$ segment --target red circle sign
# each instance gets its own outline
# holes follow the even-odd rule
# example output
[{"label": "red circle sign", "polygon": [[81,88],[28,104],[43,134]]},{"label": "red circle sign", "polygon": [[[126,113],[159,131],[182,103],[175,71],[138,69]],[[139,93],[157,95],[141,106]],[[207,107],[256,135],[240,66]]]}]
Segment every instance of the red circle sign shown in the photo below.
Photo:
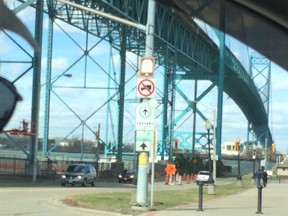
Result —
[{"label": "red circle sign", "polygon": [[155,85],[153,81],[149,79],[143,79],[145,80],[141,80],[138,85],[138,92],[143,96],[148,97],[146,96],[150,96],[154,93],[155,87]]}]

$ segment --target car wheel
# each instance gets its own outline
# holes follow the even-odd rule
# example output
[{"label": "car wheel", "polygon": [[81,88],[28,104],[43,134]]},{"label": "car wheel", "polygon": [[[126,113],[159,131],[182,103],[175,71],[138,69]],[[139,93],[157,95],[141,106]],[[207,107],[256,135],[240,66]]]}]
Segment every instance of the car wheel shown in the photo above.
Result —
[{"label": "car wheel", "polygon": [[82,184],[83,187],[86,187],[87,185],[87,179],[85,178]]},{"label": "car wheel", "polygon": [[96,179],[94,178],[91,184],[92,187],[93,185],[93,188],[96,184]]}]

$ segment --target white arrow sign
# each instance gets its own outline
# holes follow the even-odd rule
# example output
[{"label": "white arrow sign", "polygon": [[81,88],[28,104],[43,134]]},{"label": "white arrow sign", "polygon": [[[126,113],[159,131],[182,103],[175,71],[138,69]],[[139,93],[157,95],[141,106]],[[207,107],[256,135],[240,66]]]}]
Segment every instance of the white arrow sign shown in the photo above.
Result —
[{"label": "white arrow sign", "polygon": [[151,147],[154,137],[154,131],[136,131],[136,151],[151,151]]},{"label": "white arrow sign", "polygon": [[138,104],[136,108],[136,118],[135,116],[136,124],[136,130],[154,130],[155,124],[155,108],[150,107],[148,102],[143,102],[139,104]]}]

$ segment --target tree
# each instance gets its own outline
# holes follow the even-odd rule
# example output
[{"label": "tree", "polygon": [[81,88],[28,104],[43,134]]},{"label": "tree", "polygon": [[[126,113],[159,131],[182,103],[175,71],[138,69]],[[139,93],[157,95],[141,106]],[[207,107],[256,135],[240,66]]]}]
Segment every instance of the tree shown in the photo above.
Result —
[{"label": "tree", "polygon": [[[223,174],[224,168],[225,167],[222,161],[223,160],[217,160],[216,163],[216,173],[217,177],[220,176],[224,175]],[[207,160],[205,164],[205,169],[208,170],[209,168],[209,161]],[[212,171],[213,169],[213,162],[212,164]]]},{"label": "tree", "polygon": [[180,174],[178,175],[182,175],[186,172],[187,166],[187,158],[185,158],[183,154],[178,154],[175,159],[174,161],[177,171]]},{"label": "tree", "polygon": [[218,176],[222,176],[223,175],[224,167],[225,167],[222,161],[223,160],[217,160],[216,163],[216,175]]},{"label": "tree", "polygon": [[204,166],[203,159],[198,155],[195,156],[195,157],[191,159],[192,168],[191,173],[195,173],[195,174],[204,169],[205,169],[205,164]]}]

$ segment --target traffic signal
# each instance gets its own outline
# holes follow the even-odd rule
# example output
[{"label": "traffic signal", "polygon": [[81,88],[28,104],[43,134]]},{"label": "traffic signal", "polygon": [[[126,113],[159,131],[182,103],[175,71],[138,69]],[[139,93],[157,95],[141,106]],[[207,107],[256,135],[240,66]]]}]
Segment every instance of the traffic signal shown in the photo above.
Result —
[{"label": "traffic signal", "polygon": [[275,153],[276,149],[276,147],[274,143],[272,143],[271,147],[272,153]]},{"label": "traffic signal", "polygon": [[178,150],[178,138],[175,138],[174,141],[174,150]]},{"label": "traffic signal", "polygon": [[239,150],[239,141],[234,141],[234,150],[238,152]]}]

